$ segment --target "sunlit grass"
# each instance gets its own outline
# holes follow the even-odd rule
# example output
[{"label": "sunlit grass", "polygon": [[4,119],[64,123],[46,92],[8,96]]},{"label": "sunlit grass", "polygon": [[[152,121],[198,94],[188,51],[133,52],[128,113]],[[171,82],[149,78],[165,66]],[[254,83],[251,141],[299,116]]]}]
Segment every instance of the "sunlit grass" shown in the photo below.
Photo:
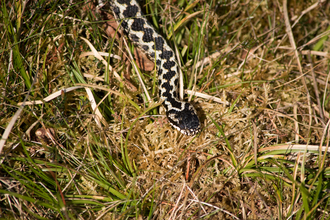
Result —
[{"label": "sunlit grass", "polygon": [[[170,126],[166,119],[164,111],[157,102],[157,77],[155,71],[146,71],[133,65],[141,66],[141,61],[130,61],[127,49],[134,53],[134,45],[129,43],[126,48],[122,38],[112,39],[103,25],[109,18],[105,13],[111,13],[108,4],[97,10],[90,2],[81,1],[73,4],[63,1],[3,2],[1,4],[0,102],[1,160],[0,216],[9,219],[306,219],[330,219],[329,120],[328,76],[329,72],[329,27],[325,9],[330,7],[328,2],[322,0],[319,6],[306,1],[288,2],[289,15],[292,32],[300,57],[296,60],[284,18],[282,1],[230,1],[185,2],[146,1],[144,9],[149,20],[168,41],[176,53],[183,75],[184,88],[220,99],[225,105],[198,95],[189,97],[197,109],[203,125],[203,131],[195,137],[184,136]],[[94,51],[103,52],[103,60]],[[303,65],[300,73],[298,62]],[[90,55],[83,54],[92,51]]]}]

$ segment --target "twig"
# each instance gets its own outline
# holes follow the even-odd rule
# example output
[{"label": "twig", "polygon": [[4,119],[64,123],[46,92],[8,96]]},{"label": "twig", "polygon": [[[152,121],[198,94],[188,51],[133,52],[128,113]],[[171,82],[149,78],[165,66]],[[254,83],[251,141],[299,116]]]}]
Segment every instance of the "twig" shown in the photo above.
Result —
[{"label": "twig", "polygon": [[[319,4],[324,2],[327,0],[319,0],[318,2],[309,7],[303,11],[302,12],[299,17],[297,15],[291,18],[291,21],[294,21],[295,20],[294,24],[291,26],[293,27],[297,24],[302,17],[302,16],[306,14],[317,7]],[[288,35],[289,34],[285,34],[282,38],[279,44],[277,45],[279,45],[285,40]],[[276,47],[275,52],[278,48],[280,47]],[[286,3],[286,0],[285,1]]]},{"label": "twig", "polygon": [[316,80],[314,69],[313,63],[311,58],[311,54],[310,51],[308,54],[308,58],[311,68],[312,75],[313,81],[314,90],[318,105],[320,112],[319,110],[320,116],[322,119],[324,123],[324,119],[323,108],[322,110],[319,94],[319,92]]},{"label": "twig", "polygon": [[294,120],[295,134],[295,142],[298,143],[299,143],[299,127],[297,113],[298,106],[297,103],[295,103],[293,108],[293,112],[295,121]]},{"label": "twig", "polygon": [[[288,15],[287,4],[287,0],[284,0],[283,3],[283,11],[286,29],[290,42],[291,46],[293,49],[295,53],[295,57],[297,61],[299,71],[302,76],[303,76],[303,72],[300,60],[299,61],[299,56],[295,42],[292,31]],[[301,77],[302,82],[305,88],[307,95],[307,100],[309,108],[309,130],[312,123],[312,112],[310,100],[310,96],[305,79],[304,77]],[[298,134],[299,136],[299,127],[296,128],[296,141],[300,139],[297,136]]]},{"label": "twig", "polygon": [[231,104],[227,101],[223,101],[219,98],[217,98],[213,96],[207,95],[207,94],[194,91],[190,90],[185,90],[185,93],[191,95],[195,95],[193,96],[199,97],[213,101],[219,103],[221,103],[226,105],[230,105]]},{"label": "twig", "polygon": [[[22,103],[22,104],[14,115],[10,121],[3,134],[0,140],[0,155],[11,132],[11,131],[22,112],[29,97],[33,87],[37,80],[38,73],[39,71],[37,70],[30,88]],[[0,162],[1,165],[5,157],[3,157]]]},{"label": "twig", "polygon": [[327,0],[318,0],[317,2],[303,11],[301,13],[299,17],[297,15],[291,18],[292,21],[296,20],[294,24],[292,26],[294,27],[301,18],[301,17],[317,7],[319,4],[324,2]]},{"label": "twig", "polygon": [[258,157],[257,159],[258,155],[257,157],[258,153],[258,138],[257,127],[254,121],[252,121],[253,127],[253,134],[254,138],[253,136],[254,144],[253,142],[254,149],[254,153],[255,165],[258,166],[258,159],[257,161]]}]

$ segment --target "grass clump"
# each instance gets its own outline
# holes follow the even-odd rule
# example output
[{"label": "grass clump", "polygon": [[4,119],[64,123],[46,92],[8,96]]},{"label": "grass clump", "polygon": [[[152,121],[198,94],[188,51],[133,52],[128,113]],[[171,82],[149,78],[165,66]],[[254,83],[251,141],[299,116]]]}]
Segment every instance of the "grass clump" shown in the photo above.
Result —
[{"label": "grass clump", "polygon": [[[97,5],[87,1],[73,3],[65,1],[10,1],[1,3],[0,108],[0,129],[2,137],[0,144],[0,185],[0,216],[10,219],[329,219],[329,110],[329,31],[328,2],[282,1],[224,1],[186,2],[146,1],[142,3],[148,19],[165,37],[176,52],[183,76],[183,86],[187,89],[185,99],[192,99],[203,125],[203,131],[195,137],[184,136],[170,126],[157,98],[157,80],[153,62],[149,61],[129,42],[127,48],[112,16],[108,3]],[[129,52],[137,59],[131,60]]]}]

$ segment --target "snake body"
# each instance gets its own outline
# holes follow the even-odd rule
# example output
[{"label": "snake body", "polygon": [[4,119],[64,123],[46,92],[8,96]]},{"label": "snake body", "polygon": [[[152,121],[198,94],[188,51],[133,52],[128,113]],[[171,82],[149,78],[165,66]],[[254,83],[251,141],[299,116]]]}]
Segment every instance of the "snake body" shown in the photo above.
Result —
[{"label": "snake body", "polygon": [[143,15],[140,7],[136,0],[111,0],[110,4],[118,23],[120,23],[123,30],[130,40],[144,52],[149,58],[155,62],[158,74],[159,97],[163,102],[169,122],[174,127],[182,133],[186,135],[195,135],[200,132],[201,128],[198,116],[194,107],[189,103],[180,100],[178,96],[179,75],[178,70],[178,65],[173,51],[166,42],[166,40],[159,34],[156,31]]}]

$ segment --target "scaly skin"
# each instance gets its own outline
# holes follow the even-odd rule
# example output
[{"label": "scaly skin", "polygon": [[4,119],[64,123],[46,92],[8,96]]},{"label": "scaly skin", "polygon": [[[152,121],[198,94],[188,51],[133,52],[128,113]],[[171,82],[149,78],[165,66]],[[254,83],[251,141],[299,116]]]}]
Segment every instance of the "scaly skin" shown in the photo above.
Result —
[{"label": "scaly skin", "polygon": [[174,52],[169,46],[164,38],[159,34],[156,31],[143,15],[140,7],[136,0],[111,0],[110,3],[115,16],[126,34],[132,42],[147,54],[150,59],[156,62],[158,74],[159,88],[159,95],[166,110],[167,116],[171,125],[177,129],[182,133],[188,135],[195,135],[200,132],[201,126],[195,108],[189,103],[180,100],[178,96],[178,88],[179,78],[178,67]]}]

